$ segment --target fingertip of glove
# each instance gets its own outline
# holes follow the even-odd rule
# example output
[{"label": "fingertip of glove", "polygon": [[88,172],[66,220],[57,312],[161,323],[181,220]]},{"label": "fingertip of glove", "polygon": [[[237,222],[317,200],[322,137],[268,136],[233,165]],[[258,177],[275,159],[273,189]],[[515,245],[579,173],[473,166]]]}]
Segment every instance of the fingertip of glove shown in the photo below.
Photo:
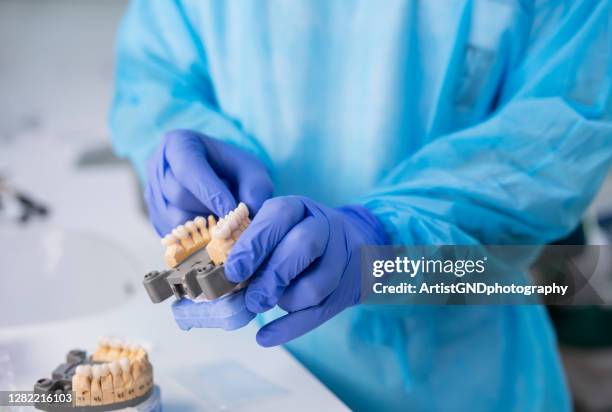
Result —
[{"label": "fingertip of glove", "polygon": [[239,254],[240,243],[238,242],[234,247],[227,260],[224,265],[225,275],[228,280],[232,282],[237,283],[244,281],[250,274],[247,268],[244,263],[244,259],[239,257],[240,253]]},{"label": "fingertip of glove", "polygon": [[240,200],[246,204],[250,213],[249,213],[252,219],[262,206],[264,202],[272,197],[273,191],[273,187],[271,182],[265,182],[264,182],[255,186],[251,187],[240,187]]},{"label": "fingertip of glove", "polygon": [[[231,193],[230,193],[228,189],[224,189],[214,194],[204,192],[200,193],[195,197],[204,198],[208,198],[212,212],[220,218],[226,215],[236,208],[237,204]],[[224,190],[227,193],[223,193]]]},{"label": "fingertip of glove", "polygon": [[271,347],[277,346],[279,344],[274,341],[274,334],[270,333],[265,327],[261,329],[260,329],[256,335],[256,342],[261,346],[266,348]]},{"label": "fingertip of glove", "polygon": [[265,295],[258,291],[248,291],[245,295],[245,303],[248,310],[254,313],[262,313],[270,309],[274,305],[270,305]]},{"label": "fingertip of glove", "polygon": [[224,269],[225,277],[231,282],[238,283],[242,281],[240,274],[241,272],[240,268],[240,263],[233,259],[232,260],[231,255],[224,264]]},{"label": "fingertip of glove", "polygon": [[261,199],[254,197],[245,197],[241,198],[241,200],[244,204],[245,203],[249,211],[249,215],[251,219],[253,219],[255,215],[259,210],[267,198],[263,198],[263,196]]}]

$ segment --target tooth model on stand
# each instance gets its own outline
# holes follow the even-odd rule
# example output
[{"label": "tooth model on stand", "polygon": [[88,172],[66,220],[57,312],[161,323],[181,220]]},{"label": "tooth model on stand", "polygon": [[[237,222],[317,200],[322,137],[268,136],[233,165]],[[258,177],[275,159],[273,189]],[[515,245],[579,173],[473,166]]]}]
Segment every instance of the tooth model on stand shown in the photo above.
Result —
[{"label": "tooth model on stand", "polygon": [[157,412],[161,410],[159,389],[153,383],[153,368],[143,347],[136,344],[128,344],[122,341],[101,338],[97,348],[89,358],[84,350],[71,350],[66,357],[66,362],[57,367],[52,373],[51,379],[45,378],[38,380],[34,387],[34,392],[41,395],[56,394],[73,394],[72,402],[59,405],[55,403],[36,403],[36,408],[49,411],[90,412],[117,410],[128,408],[135,411]]},{"label": "tooth model on stand", "polygon": [[236,209],[230,212],[217,222],[214,217],[210,216],[206,219],[200,216],[177,227],[162,239],[162,243],[165,247],[164,259],[169,269],[162,271],[153,271],[146,274],[143,280],[143,284],[153,303],[159,303],[173,295],[178,299],[186,297],[195,301],[211,301],[236,291],[244,287],[244,283],[237,284],[226,280],[223,265],[232,247],[250,223],[248,207],[241,202]]}]

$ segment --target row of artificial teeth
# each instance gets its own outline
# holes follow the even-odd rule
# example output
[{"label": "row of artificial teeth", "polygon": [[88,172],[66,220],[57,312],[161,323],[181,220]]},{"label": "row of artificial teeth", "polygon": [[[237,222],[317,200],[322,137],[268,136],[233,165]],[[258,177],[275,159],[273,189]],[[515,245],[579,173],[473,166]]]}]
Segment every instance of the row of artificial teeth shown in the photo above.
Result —
[{"label": "row of artificial teeth", "polygon": [[152,385],[152,368],[146,359],[131,361],[127,358],[122,358],[113,362],[90,365],[86,364],[77,366],[72,381],[72,389],[76,394],[76,405],[84,406],[116,403],[143,395]]},{"label": "row of artificial teeth", "polygon": [[[208,237],[207,224],[206,218],[199,216],[192,221],[187,221],[184,225],[180,225],[173,229],[172,232],[161,239],[161,244],[167,247],[175,244],[180,243],[185,247],[190,247],[194,244],[202,243]],[[211,219],[211,226],[215,221]]]},{"label": "row of artificial teeth", "polygon": [[111,373],[115,378],[123,374],[131,374],[131,365],[129,359],[125,357],[111,362],[92,365],[78,365],[75,372],[79,376],[96,379],[107,376]]},{"label": "row of artificial teeth", "polygon": [[244,225],[248,218],[249,214],[248,208],[244,203],[240,203],[237,208],[229,213],[218,221],[216,227],[211,230],[211,238],[216,239],[223,240],[231,237],[232,233],[239,229],[244,229]]},{"label": "row of artificial teeth", "polygon": [[107,337],[101,337],[99,341],[99,348],[107,348],[102,355],[103,359],[99,360],[113,360],[125,357],[131,359],[144,356],[147,353],[141,345],[118,339],[114,339]]}]

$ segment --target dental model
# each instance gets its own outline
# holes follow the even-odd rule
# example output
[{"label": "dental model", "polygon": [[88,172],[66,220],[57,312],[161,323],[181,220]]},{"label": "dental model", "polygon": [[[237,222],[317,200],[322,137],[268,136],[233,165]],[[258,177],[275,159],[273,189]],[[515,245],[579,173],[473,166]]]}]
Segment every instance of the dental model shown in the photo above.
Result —
[{"label": "dental model", "polygon": [[75,374],[72,379],[72,388],[75,393],[75,405],[80,406],[91,405],[92,373],[92,369],[91,365],[78,365],[75,371]]},{"label": "dental model", "polygon": [[92,356],[92,359],[96,361],[100,361],[106,359],[106,355],[110,350],[110,339],[104,336],[99,339],[98,346],[95,352]]},{"label": "dental model", "polygon": [[123,358],[118,361],[122,371],[123,385],[125,389],[126,397],[128,399],[133,399],[136,395],[136,390],[133,377],[131,371],[131,366],[128,358]]},{"label": "dental model", "polygon": [[[101,387],[101,370],[99,365],[93,365],[92,368],[91,394],[91,405],[95,406],[96,405],[103,405],[103,393]],[[82,406],[88,406],[86,404]]]},{"label": "dental model", "polygon": [[164,258],[168,267],[174,268],[192,254],[209,244],[210,238],[209,230],[215,227],[216,223],[214,217],[209,216],[208,221],[204,218],[199,216],[192,221],[188,221],[183,225],[179,225],[161,240],[162,245],[166,247]]},{"label": "dental model", "polygon": [[124,346],[124,342],[120,340],[116,339],[112,340],[109,339],[109,348],[110,348],[108,352],[105,356],[104,359],[108,360],[117,359],[119,358],[119,356],[123,350]]},{"label": "dental model", "polygon": [[244,203],[240,203],[237,208],[229,213],[217,222],[213,216],[209,216],[208,220],[201,216],[196,217],[193,221],[188,221],[184,224],[177,226],[160,241],[166,248],[164,257],[167,265],[173,269],[195,252],[205,247],[212,260],[218,265],[226,261],[229,251],[237,239],[250,223],[248,208]]},{"label": "dental model", "polygon": [[[104,337],[99,340],[98,346],[91,357],[87,357],[85,351],[73,350],[67,354],[67,362],[59,366],[53,373],[53,379],[41,379],[35,384],[34,391],[38,393],[74,393],[74,402],[61,409],[66,411],[75,410],[91,411],[120,409],[137,406],[147,402],[158,404],[159,390],[155,387],[153,379],[153,369],[145,349],[140,345],[128,343],[124,341]],[[58,410],[54,404],[36,404],[37,408],[45,410]]]},{"label": "dental model", "polygon": [[218,222],[216,226],[211,229],[211,240],[206,249],[210,257],[216,265],[223,264],[227,259],[228,254],[238,238],[244,231],[250,223],[248,209],[244,203],[240,203],[236,209],[230,212]]},{"label": "dental model", "polygon": [[143,285],[153,303],[159,303],[173,295],[178,299],[185,297],[198,302],[214,300],[237,291],[245,286],[246,282],[234,283],[225,278],[224,264],[234,244],[250,224],[248,207],[243,203],[239,203],[238,207],[217,221],[210,215],[207,220],[202,217],[198,217],[174,228],[170,233],[162,239],[162,243],[166,248],[164,257],[169,270],[157,271],[150,271],[144,276]]},{"label": "dental model", "polygon": [[115,360],[109,364],[109,369],[112,376],[112,381],[114,392],[114,399],[119,402],[127,400],[126,390],[124,385],[123,372],[119,361]]},{"label": "dental model", "polygon": [[100,384],[102,392],[103,404],[107,405],[115,402],[115,397],[112,377],[110,373],[110,369],[108,364],[104,363],[105,364],[98,365],[100,372]]}]

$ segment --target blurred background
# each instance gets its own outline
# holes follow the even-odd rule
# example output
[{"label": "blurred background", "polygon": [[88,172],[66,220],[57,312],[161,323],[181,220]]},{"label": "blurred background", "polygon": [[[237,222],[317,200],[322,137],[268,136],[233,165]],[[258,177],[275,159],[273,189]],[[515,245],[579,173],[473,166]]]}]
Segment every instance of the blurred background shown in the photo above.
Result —
[{"label": "blurred background", "polygon": [[[102,276],[125,276],[119,282],[101,282],[99,291],[105,298],[96,305],[89,305],[93,311],[114,305],[132,292],[138,280],[127,275],[138,269],[137,260],[148,259],[146,251],[159,249],[143,215],[134,213],[139,204],[139,191],[128,164],[120,161],[112,155],[106,123],[106,113],[111,98],[113,71],[113,39],[126,1],[76,1],[0,1],[0,136],[0,240],[3,246],[1,260],[9,265],[3,276],[17,277],[42,271],[48,275],[39,284],[46,293],[36,299],[43,305],[47,303],[59,306],[53,313],[36,313],[37,317],[60,317],[87,302],[90,297],[82,293],[69,294],[75,299],[57,300],[53,288],[64,287],[53,276],[53,272],[74,273],[74,290],[80,290],[89,280],[81,273],[87,268]],[[16,309],[24,303],[21,296],[8,288],[1,288],[0,301]],[[28,310],[15,310],[13,316],[1,318],[0,326],[19,324],[30,319]],[[100,250],[108,255],[92,266],[91,250]],[[71,250],[69,258],[62,252]]]},{"label": "blurred background", "polygon": [[[17,360],[14,354],[19,342],[34,329],[76,317],[96,316],[129,302],[140,290],[141,273],[162,265],[159,243],[145,216],[138,182],[129,165],[112,154],[106,120],[112,92],[114,38],[126,0],[0,0],[0,212],[0,261],[3,265],[0,295],[0,387],[18,387],[29,378],[19,376],[19,371],[34,362],[27,349]],[[564,362],[577,411],[612,411],[612,317],[609,310],[597,307],[557,308],[550,310],[558,334]],[[612,241],[612,179],[608,179],[586,216],[582,227],[560,243],[577,244],[581,243],[608,244]],[[52,365],[60,360],[36,357],[36,362]],[[166,307],[164,312],[164,322],[174,326]]]}]

